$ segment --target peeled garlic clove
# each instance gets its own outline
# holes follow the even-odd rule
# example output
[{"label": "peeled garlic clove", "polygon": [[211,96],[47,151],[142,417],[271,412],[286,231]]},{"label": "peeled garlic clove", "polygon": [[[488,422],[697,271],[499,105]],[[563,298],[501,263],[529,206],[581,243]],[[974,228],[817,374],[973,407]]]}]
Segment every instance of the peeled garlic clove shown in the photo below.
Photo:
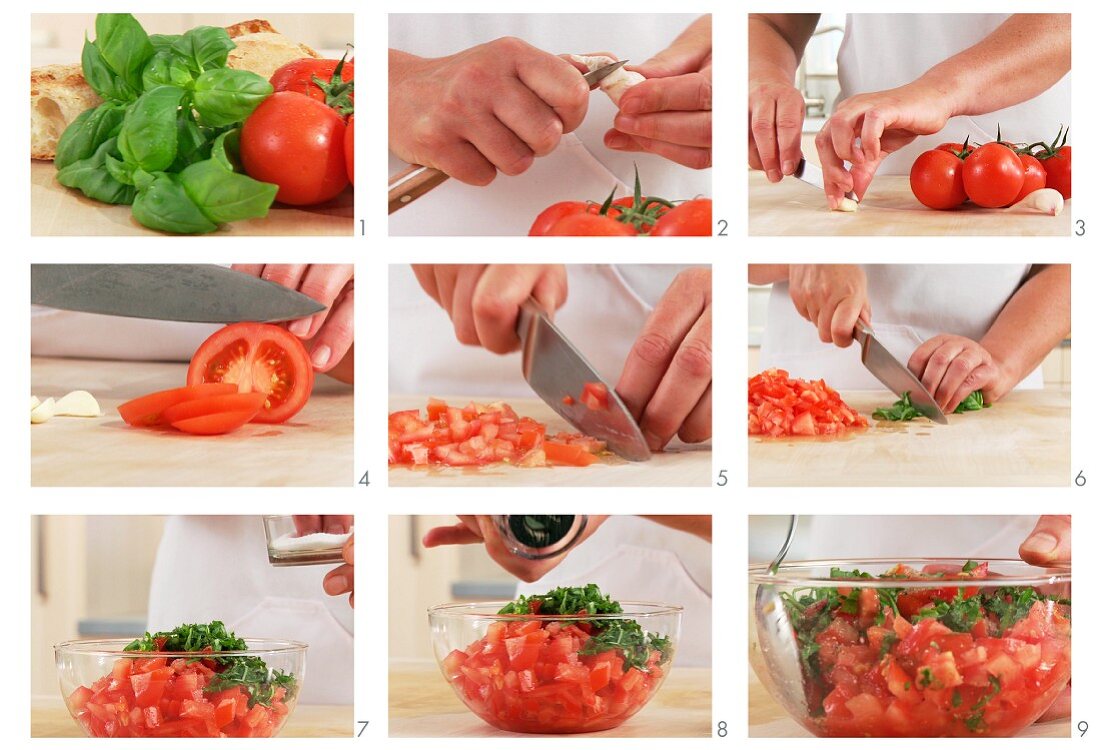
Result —
[{"label": "peeled garlic clove", "polygon": [[30,408],[32,411],[42,402],[36,396],[32,395],[30,397]]},{"label": "peeled garlic clove", "polygon": [[845,197],[840,200],[840,202],[835,210],[842,212],[857,212],[859,204],[857,201]]},{"label": "peeled garlic clove", "polygon": [[[647,79],[642,74],[621,68],[600,81],[598,86],[617,106],[623,94],[630,88]],[[613,57],[602,55],[590,56],[573,54],[571,58],[586,67],[589,72],[617,62]]]},{"label": "peeled garlic clove", "polygon": [[89,392],[81,390],[68,393],[56,402],[54,416],[82,417],[98,417],[101,413],[99,405],[95,398]]},{"label": "peeled garlic clove", "polygon": [[1064,207],[1064,198],[1058,191],[1050,188],[1043,188],[1031,192],[1020,201],[1008,208],[1007,212],[1020,213],[1041,213],[1053,216],[1060,214]]},{"label": "peeled garlic clove", "polygon": [[36,424],[45,422],[55,414],[55,407],[56,401],[52,398],[47,398],[31,410],[30,417],[31,424]]}]

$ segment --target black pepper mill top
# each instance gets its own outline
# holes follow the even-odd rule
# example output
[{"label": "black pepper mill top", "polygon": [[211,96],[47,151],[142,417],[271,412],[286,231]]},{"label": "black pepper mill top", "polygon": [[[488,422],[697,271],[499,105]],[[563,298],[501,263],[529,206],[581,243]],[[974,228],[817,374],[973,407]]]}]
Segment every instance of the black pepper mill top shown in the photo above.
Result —
[{"label": "black pepper mill top", "polygon": [[560,555],[575,544],[583,532],[587,524],[587,515],[502,515],[494,517],[498,529],[511,553],[526,559],[544,559]]}]

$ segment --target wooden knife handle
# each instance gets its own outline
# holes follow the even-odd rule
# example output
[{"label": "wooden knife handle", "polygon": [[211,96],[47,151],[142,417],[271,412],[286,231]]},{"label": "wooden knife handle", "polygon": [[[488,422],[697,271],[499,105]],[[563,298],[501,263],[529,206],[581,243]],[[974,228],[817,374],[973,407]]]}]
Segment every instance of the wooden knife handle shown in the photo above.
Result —
[{"label": "wooden knife handle", "polygon": [[434,168],[417,165],[412,165],[389,179],[388,213],[391,214],[404,207],[430,191],[447,180],[448,175]]}]

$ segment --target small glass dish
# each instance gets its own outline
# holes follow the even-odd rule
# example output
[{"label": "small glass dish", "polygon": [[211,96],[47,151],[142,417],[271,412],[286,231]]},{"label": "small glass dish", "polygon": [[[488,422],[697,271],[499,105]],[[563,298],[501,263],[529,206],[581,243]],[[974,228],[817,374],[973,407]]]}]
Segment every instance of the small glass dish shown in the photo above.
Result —
[{"label": "small glass dish", "polygon": [[268,562],[273,566],[337,565],[343,563],[343,546],[352,533],[339,535],[323,533],[300,536],[291,515],[264,515],[263,520],[267,544]]}]

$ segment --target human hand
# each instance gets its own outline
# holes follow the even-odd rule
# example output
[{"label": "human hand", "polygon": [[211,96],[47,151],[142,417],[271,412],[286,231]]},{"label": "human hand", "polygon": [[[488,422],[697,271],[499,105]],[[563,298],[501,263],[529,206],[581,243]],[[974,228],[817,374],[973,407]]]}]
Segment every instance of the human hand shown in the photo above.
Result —
[{"label": "human hand", "polygon": [[[1030,564],[1043,567],[1059,567],[1071,565],[1071,515],[1043,515],[1039,519],[1035,527],[1020,546],[1019,551],[1021,559]],[[1038,721],[1050,721],[1067,717],[1071,712],[1071,686],[1068,686]]]},{"label": "human hand", "polygon": [[945,413],[951,413],[972,391],[981,390],[986,403],[993,403],[1007,393],[1016,382],[1006,370],[981,344],[963,336],[951,334],[940,334],[925,341],[914,351],[909,360],[908,367],[919,379]]},{"label": "human hand", "polygon": [[528,265],[494,264],[486,265],[436,264],[432,265],[414,265],[413,269],[421,286],[447,313],[452,321],[457,339],[463,344],[483,347],[491,352],[502,354],[518,349],[520,343],[515,330],[521,305],[531,296],[551,314],[565,302],[567,295],[566,271],[563,265]]},{"label": "human hand", "polygon": [[299,291],[325,305],[326,309],[309,317],[291,321],[287,326],[288,331],[306,343],[313,367],[318,372],[327,373],[348,383],[352,380],[354,359],[354,264],[233,264],[232,269]]},{"label": "human hand", "polygon": [[768,180],[773,184],[794,173],[802,157],[801,144],[802,130],[805,117],[805,102],[801,91],[786,80],[767,80],[749,81],[749,164],[751,168],[764,171]]},{"label": "human hand", "polygon": [[641,65],[626,67],[645,76],[647,80],[627,90],[619,101],[620,112],[614,120],[614,127],[604,135],[605,146],[612,149],[633,152],[640,151],[649,152],[694,169],[705,169],[711,167],[712,119],[712,100],[711,17],[708,13],[697,20],[667,48]]},{"label": "human hand", "polygon": [[679,274],[654,308],[629,354],[615,390],[636,419],[651,450],[661,450],[676,434],[687,443],[706,441],[711,435],[712,318],[711,305],[711,271],[709,267],[688,269]]},{"label": "human hand", "polygon": [[344,563],[326,574],[323,579],[322,585],[325,593],[331,596],[339,596],[345,593],[349,594],[349,605],[354,608],[354,536],[351,536],[344,545],[342,551]]},{"label": "human hand", "polygon": [[[815,139],[824,179],[826,196],[831,209],[836,209],[847,192],[853,192],[862,199],[879,166],[886,157],[914,140],[917,136],[937,133],[942,130],[952,113],[948,94],[937,86],[920,80],[891,90],[854,95],[840,103]],[[851,164],[850,170],[844,166],[845,160]]]},{"label": "human hand", "polygon": [[865,273],[858,265],[828,264],[796,265],[789,266],[789,294],[798,313],[817,327],[820,340],[824,343],[832,343],[844,349],[852,343],[855,326],[858,320],[870,323],[871,311],[867,293]]},{"label": "human hand", "polygon": [[348,533],[354,526],[354,515],[293,515],[292,519],[298,536],[304,536],[317,533],[326,533],[339,535]]},{"label": "human hand", "polygon": [[[568,554],[569,550],[553,557],[540,560],[530,560],[515,555],[508,549],[497,528],[492,515],[459,515],[459,522],[451,526],[433,527],[424,536],[422,542],[426,548],[460,544],[483,544],[489,557],[511,574],[528,583],[536,581],[562,562]],[[580,544],[592,535],[609,516],[590,515],[584,530],[575,544]]]},{"label": "human hand", "polygon": [[587,111],[589,88],[579,70],[567,61],[515,38],[504,37],[446,57],[431,59],[390,51],[389,142],[391,150],[407,162],[434,167],[465,183],[481,186],[491,183],[498,171],[515,176],[530,168],[535,157],[551,153],[563,135],[578,127]]}]

